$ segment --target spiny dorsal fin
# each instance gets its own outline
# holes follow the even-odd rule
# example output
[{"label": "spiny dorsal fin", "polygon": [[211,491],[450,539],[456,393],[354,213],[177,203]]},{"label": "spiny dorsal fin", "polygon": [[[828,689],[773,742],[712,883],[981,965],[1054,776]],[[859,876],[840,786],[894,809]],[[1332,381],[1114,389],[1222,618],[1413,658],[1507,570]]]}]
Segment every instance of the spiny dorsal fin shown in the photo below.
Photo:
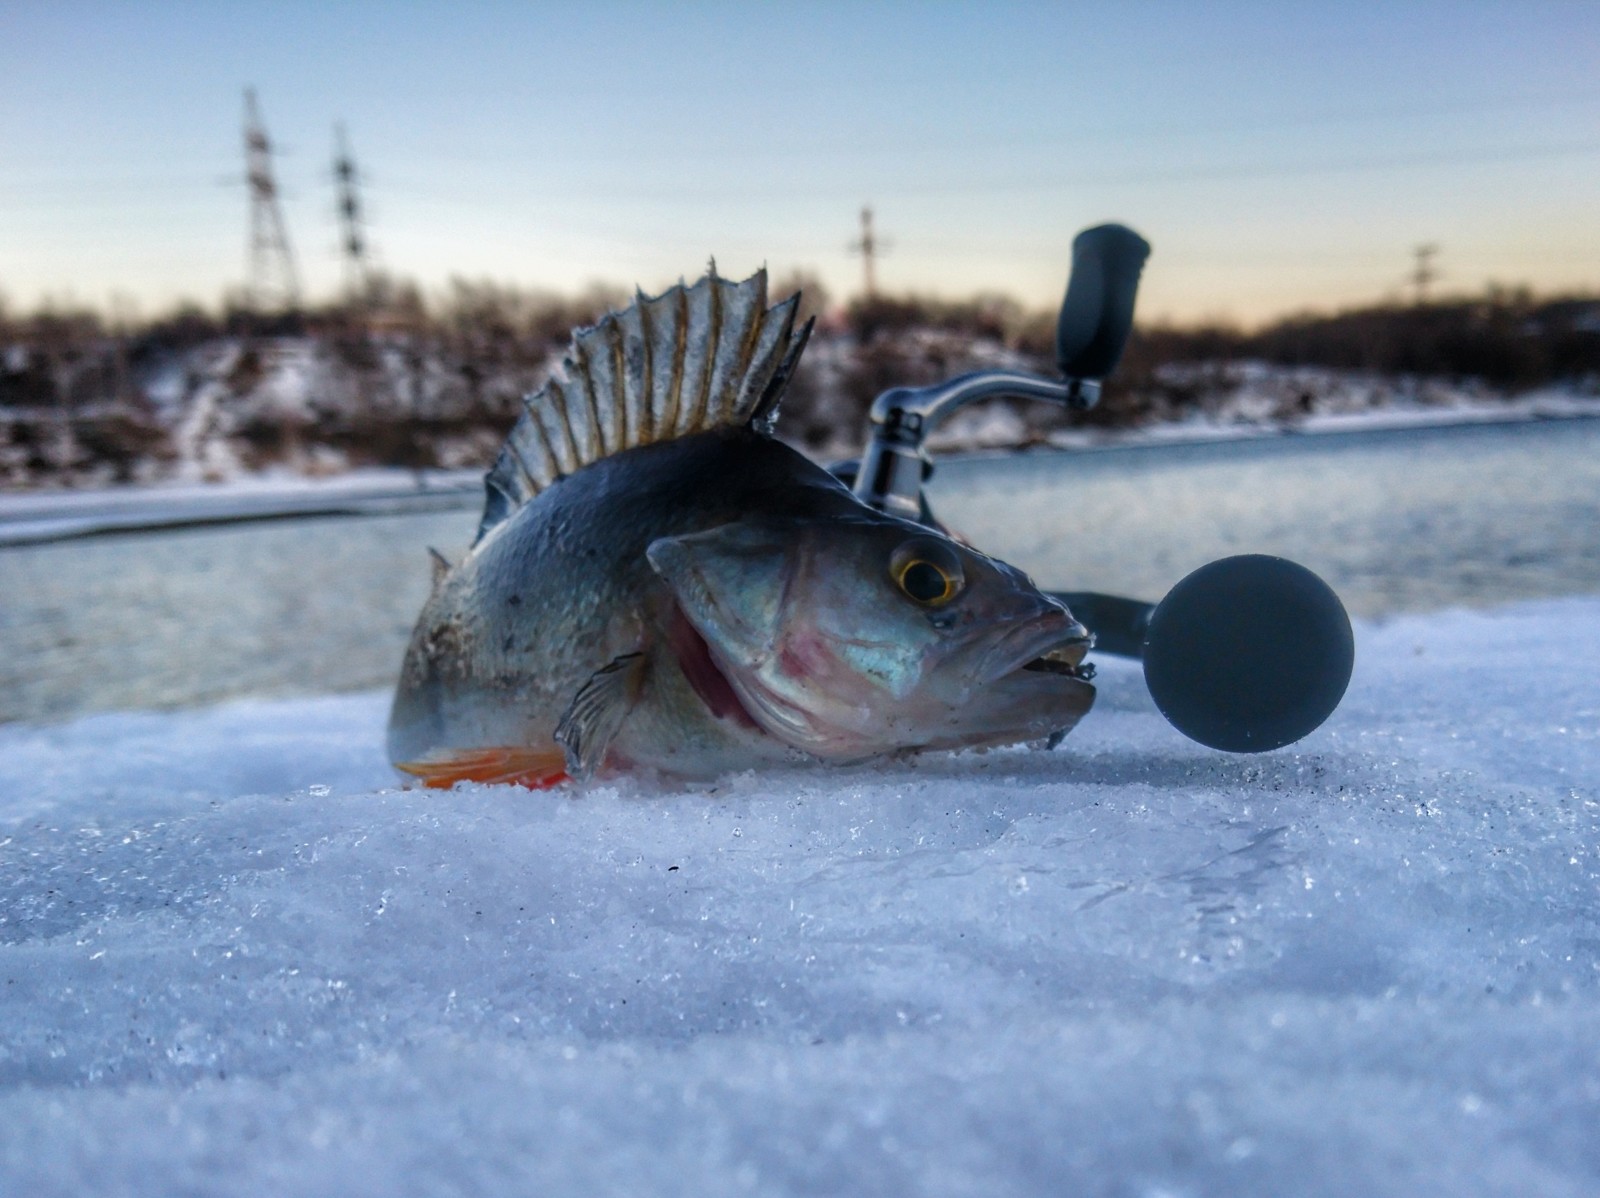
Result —
[{"label": "spiny dorsal fin", "polygon": [[681,284],[652,299],[640,293],[632,307],[605,315],[594,327],[576,331],[562,373],[524,401],[524,409],[486,480],[487,500],[478,538],[559,479],[596,460],[629,449],[720,427],[750,425],[770,433],[778,403],[810,334],[811,322],[795,329],[799,293],[768,309],[765,269],[738,283],[717,276],[714,268],[691,287]]}]

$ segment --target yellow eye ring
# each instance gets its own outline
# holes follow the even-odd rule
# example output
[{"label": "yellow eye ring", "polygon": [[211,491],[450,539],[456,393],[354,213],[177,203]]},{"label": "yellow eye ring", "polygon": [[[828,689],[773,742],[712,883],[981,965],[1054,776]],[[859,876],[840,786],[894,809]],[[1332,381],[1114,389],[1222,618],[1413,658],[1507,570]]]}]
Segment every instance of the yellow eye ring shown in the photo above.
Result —
[{"label": "yellow eye ring", "polygon": [[923,606],[938,607],[950,602],[964,586],[964,572],[959,558],[946,544],[930,539],[918,538],[900,545],[891,557],[890,566],[891,576],[903,594]]}]

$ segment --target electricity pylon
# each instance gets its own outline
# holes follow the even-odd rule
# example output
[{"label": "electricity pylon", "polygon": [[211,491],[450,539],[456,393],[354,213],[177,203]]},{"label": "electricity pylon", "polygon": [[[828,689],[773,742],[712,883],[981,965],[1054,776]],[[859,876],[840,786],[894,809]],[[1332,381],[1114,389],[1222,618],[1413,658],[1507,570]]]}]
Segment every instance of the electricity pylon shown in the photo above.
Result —
[{"label": "electricity pylon", "polygon": [[887,241],[876,236],[873,225],[873,213],[870,205],[861,209],[861,237],[847,248],[862,257],[864,269],[864,296],[869,299],[875,298],[877,292],[876,257],[888,249]]},{"label": "electricity pylon", "polygon": [[300,304],[300,284],[278,200],[278,192],[273,172],[271,144],[260,118],[254,89],[245,89],[246,115],[244,137],[251,202],[248,301],[257,311],[278,308],[293,310]]},{"label": "electricity pylon", "polygon": [[1439,278],[1439,272],[1433,263],[1439,251],[1439,245],[1432,243],[1417,246],[1414,250],[1416,264],[1408,279],[1415,290],[1415,303],[1420,306],[1428,304],[1430,287]]},{"label": "electricity pylon", "polygon": [[336,150],[333,170],[337,188],[340,228],[341,255],[344,265],[344,281],[346,293],[350,298],[364,302],[371,296],[371,278],[365,224],[358,190],[360,175],[347,141],[343,123],[336,125]]}]

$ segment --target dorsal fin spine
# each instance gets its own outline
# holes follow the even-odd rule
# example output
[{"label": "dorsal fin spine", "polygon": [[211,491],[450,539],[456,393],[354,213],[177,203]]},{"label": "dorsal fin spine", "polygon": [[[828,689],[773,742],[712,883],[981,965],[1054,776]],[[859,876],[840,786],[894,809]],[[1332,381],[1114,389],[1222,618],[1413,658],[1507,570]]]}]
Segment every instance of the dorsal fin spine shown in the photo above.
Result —
[{"label": "dorsal fin spine", "polygon": [[601,414],[593,374],[592,357],[582,338],[575,338],[573,349],[576,369],[568,375],[575,383],[579,400],[583,404],[591,432],[592,440],[590,461],[608,456],[613,452]]},{"label": "dorsal fin spine", "polygon": [[608,347],[610,354],[612,393],[611,401],[615,409],[619,434],[619,448],[639,444],[630,399],[628,392],[623,332],[620,319],[613,319],[609,327]]},{"label": "dorsal fin spine", "polygon": [[596,458],[608,456],[611,452],[595,393],[592,359],[588,346],[580,339],[575,339],[573,347],[574,370],[569,373],[569,395],[572,387],[576,385],[578,398],[592,433],[592,451]]},{"label": "dorsal fin spine", "polygon": [[649,444],[656,439],[652,408],[651,346],[647,310],[642,302],[637,302],[619,316],[619,348],[624,409],[627,413],[631,444]]},{"label": "dorsal fin spine", "polygon": [[534,412],[537,425],[557,464],[559,472],[563,476],[577,469],[580,459],[563,412],[555,407],[551,391],[547,388],[536,396],[529,406],[530,411]]},{"label": "dorsal fin spine", "polygon": [[[525,444],[534,450],[538,459],[538,468],[537,476],[544,480],[540,489],[564,475],[561,465],[550,444],[541,421],[536,417],[528,421],[528,428],[532,435]],[[527,465],[527,459],[525,450],[519,454]],[[508,438],[508,445],[515,443]]]},{"label": "dorsal fin spine", "polygon": [[508,439],[506,449],[510,451],[521,476],[524,491],[528,497],[536,494],[541,489],[537,478],[524,457],[521,448],[514,442]]},{"label": "dorsal fin spine", "polygon": [[770,322],[764,319],[753,320],[747,332],[738,391],[734,398],[735,408],[745,411],[751,410],[750,400],[760,398],[764,393],[777,364],[774,359],[776,350],[787,342],[793,326],[793,307],[786,303],[775,308],[780,319]]},{"label": "dorsal fin spine", "polygon": [[740,356],[739,384],[734,397],[736,404],[749,380],[749,371],[754,361],[755,352],[764,323],[763,318],[767,310],[765,281],[763,276],[763,284],[743,335]]},{"label": "dorsal fin spine", "polygon": [[570,358],[563,363],[563,369],[569,376],[556,390],[552,400],[561,406],[572,435],[579,463],[587,463],[604,455],[592,412],[592,406],[587,397],[587,384],[571,377],[578,369]]},{"label": "dorsal fin spine", "polygon": [[706,427],[710,398],[709,394],[714,372],[717,347],[719,343],[723,316],[719,281],[713,265],[708,277],[696,286],[706,286],[709,293],[709,312],[710,328],[698,347],[700,354],[694,381],[694,393],[687,412],[681,412],[679,426],[681,432],[686,433],[691,429]]},{"label": "dorsal fin spine", "polygon": [[674,348],[671,365],[672,371],[668,396],[668,418],[663,425],[663,431],[669,436],[674,435],[678,427],[680,414],[682,410],[682,395],[685,364],[687,360],[688,318],[688,290],[680,286],[673,294],[673,336]]},{"label": "dorsal fin spine", "polygon": [[[779,321],[757,324],[750,352],[750,364],[744,376],[743,390],[738,398],[741,410],[751,410],[753,420],[764,419],[787,378],[779,379],[785,368],[788,353],[792,353],[791,342],[794,338],[794,323],[798,308],[798,297],[792,297],[773,310],[781,314]],[[801,334],[801,344],[809,333],[809,324]]]},{"label": "dorsal fin spine", "polygon": [[[778,405],[794,374],[804,350],[815,327],[816,317],[812,315],[792,338],[784,355],[769,382],[753,413],[753,419],[768,424],[775,423]],[[799,294],[791,298],[797,315],[799,306]]]},{"label": "dorsal fin spine", "polygon": [[621,401],[616,357],[612,348],[618,334],[616,316],[612,314],[603,319],[597,327],[589,353],[592,394],[607,456],[628,447],[626,412]]},{"label": "dorsal fin spine", "polygon": [[722,288],[724,317],[717,363],[718,368],[712,389],[719,407],[714,417],[717,422],[733,418],[744,385],[750,334],[758,327],[761,315],[765,314],[764,291],[764,276],[758,276],[762,281],[753,296],[740,291],[737,284],[730,283]]}]

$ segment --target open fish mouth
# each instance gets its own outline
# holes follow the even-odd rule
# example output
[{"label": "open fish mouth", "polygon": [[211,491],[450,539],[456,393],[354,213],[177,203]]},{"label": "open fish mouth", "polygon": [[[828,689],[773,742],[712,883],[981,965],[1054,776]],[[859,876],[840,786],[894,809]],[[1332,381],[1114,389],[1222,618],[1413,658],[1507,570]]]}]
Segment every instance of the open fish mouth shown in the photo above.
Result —
[{"label": "open fish mouth", "polygon": [[1014,744],[1031,740],[1057,740],[1075,725],[1094,703],[1093,667],[1083,661],[1094,642],[1090,632],[1060,608],[1037,613],[1009,625],[989,651],[968,687],[966,698],[955,707],[948,729],[940,729],[922,746],[929,748],[968,748]]},{"label": "open fish mouth", "polygon": [[1090,633],[1082,637],[1063,644],[1022,665],[1021,670],[1071,677],[1083,681],[1091,681],[1095,676],[1096,670],[1094,665],[1082,659],[1093,646],[1094,638]]},{"label": "open fish mouth", "polygon": [[1094,667],[1084,662],[1084,658],[1093,645],[1094,639],[1087,629],[1063,610],[1057,609],[1023,622],[1008,632],[989,650],[980,673],[981,683],[991,683],[1023,671],[1060,675],[1087,681],[1095,675]]}]

